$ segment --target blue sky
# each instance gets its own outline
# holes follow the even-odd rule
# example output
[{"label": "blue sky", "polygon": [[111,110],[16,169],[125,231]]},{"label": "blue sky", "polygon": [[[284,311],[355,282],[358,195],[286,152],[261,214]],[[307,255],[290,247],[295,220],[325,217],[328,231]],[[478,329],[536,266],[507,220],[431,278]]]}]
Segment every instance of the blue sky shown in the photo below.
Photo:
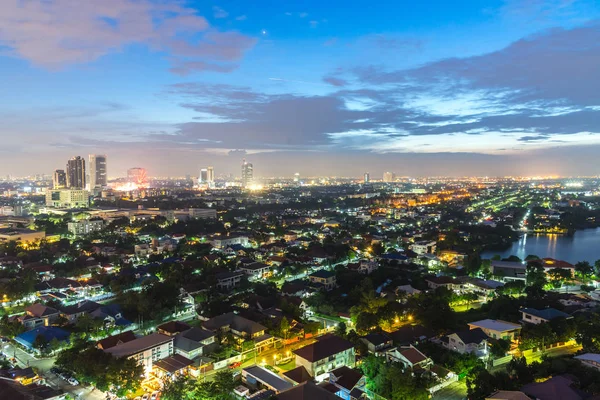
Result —
[{"label": "blue sky", "polygon": [[600,173],[596,160],[600,128],[600,6],[593,0],[402,1],[379,4],[363,1],[248,1],[84,0],[36,0],[8,0],[0,10],[0,73],[3,78],[0,97],[0,174],[48,173],[63,166],[69,156],[103,152],[109,155],[109,175],[118,176],[131,166],[146,166],[152,175],[194,174],[200,167],[215,165],[217,173],[238,173],[242,157],[253,161],[258,175],[328,175],[359,176],[366,170],[376,176],[386,170],[403,175],[591,175]]}]

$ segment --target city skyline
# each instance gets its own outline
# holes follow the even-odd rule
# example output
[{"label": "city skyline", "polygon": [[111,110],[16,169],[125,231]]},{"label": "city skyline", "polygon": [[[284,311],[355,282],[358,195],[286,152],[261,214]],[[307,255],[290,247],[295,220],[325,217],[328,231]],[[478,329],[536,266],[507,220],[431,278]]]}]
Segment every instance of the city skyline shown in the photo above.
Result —
[{"label": "city skyline", "polygon": [[600,109],[597,74],[600,63],[600,10],[594,1],[578,0],[459,2],[400,3],[371,9],[355,1],[343,7],[315,2],[251,5],[241,2],[207,4],[194,1],[82,1],[75,11],[64,1],[9,1],[0,11],[1,74],[10,78],[3,82],[0,175],[51,174],[72,157],[106,153],[110,160],[109,176],[120,176],[136,164],[148,169],[149,176],[186,175],[211,165],[218,173],[240,175],[240,161],[245,158],[255,166],[254,176],[332,175],[361,177],[367,170],[375,180],[386,171],[400,176],[597,175],[600,171],[596,161],[600,143]]}]

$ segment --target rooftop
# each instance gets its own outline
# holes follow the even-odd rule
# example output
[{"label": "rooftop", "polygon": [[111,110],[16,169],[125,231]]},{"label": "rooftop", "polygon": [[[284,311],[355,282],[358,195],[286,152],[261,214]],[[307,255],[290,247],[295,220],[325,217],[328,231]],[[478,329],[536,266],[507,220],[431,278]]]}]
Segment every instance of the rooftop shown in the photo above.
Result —
[{"label": "rooftop", "polygon": [[530,308],[524,308],[519,311],[524,313],[529,314],[542,319],[547,320],[551,320],[557,318],[568,318],[572,317],[568,314],[553,308],[548,308],[541,310]]},{"label": "rooftop", "polygon": [[311,276],[312,278],[312,276],[320,278],[327,279],[335,276],[335,272],[330,271],[322,269],[320,270],[319,270],[308,275]]},{"label": "rooftop", "polygon": [[483,320],[472,322],[468,324],[469,326],[492,330],[502,332],[512,331],[517,329],[521,329],[521,325],[500,320],[485,319]]},{"label": "rooftop", "polygon": [[151,348],[159,346],[173,340],[173,338],[159,333],[152,333],[154,334],[147,335],[125,343],[121,343],[104,351],[111,354],[116,357],[125,357],[142,352]]},{"label": "rooftop", "polygon": [[283,379],[274,373],[270,371],[265,368],[258,366],[253,366],[243,369],[243,374],[250,375],[259,381],[275,391],[280,392],[292,388],[293,386],[291,383]]},{"label": "rooftop", "polygon": [[309,361],[310,362],[314,362],[345,351],[354,347],[353,343],[334,335],[324,335],[317,342],[293,351],[293,353],[300,357]]}]

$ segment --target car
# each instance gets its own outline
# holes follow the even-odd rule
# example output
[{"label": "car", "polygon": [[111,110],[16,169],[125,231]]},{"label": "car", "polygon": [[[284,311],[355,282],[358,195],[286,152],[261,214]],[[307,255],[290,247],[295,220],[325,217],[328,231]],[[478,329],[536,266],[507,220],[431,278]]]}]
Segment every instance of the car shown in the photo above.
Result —
[{"label": "car", "polygon": [[68,379],[68,381],[71,385],[75,386],[80,384],[79,383],[76,379],[71,377],[71,378]]},{"label": "car", "polygon": [[242,363],[240,362],[235,362],[229,365],[229,367],[230,369],[234,369],[240,367]]},{"label": "car", "polygon": [[50,372],[51,372],[58,375],[59,374],[63,371],[61,369],[56,367],[52,367],[50,370]]}]

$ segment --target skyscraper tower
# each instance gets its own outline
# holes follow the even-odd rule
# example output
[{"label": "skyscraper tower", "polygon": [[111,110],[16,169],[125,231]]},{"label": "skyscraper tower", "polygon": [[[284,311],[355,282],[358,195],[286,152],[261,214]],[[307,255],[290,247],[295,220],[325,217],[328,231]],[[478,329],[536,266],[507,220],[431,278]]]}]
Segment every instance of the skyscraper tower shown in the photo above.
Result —
[{"label": "skyscraper tower", "polygon": [[89,154],[89,187],[91,190],[107,186],[107,159],[106,155],[95,155]]},{"label": "skyscraper tower", "polygon": [[364,175],[364,184],[369,183],[370,179],[370,175],[369,172],[365,172]]},{"label": "skyscraper tower", "polygon": [[82,157],[78,156],[71,158],[67,163],[66,178],[67,188],[73,188],[84,189],[86,181],[85,161]]},{"label": "skyscraper tower", "polygon": [[207,166],[208,178],[208,183],[210,184],[214,183],[214,167],[210,166],[208,168]]},{"label": "skyscraper tower", "polygon": [[206,184],[209,182],[209,178],[208,169],[204,168],[200,170],[199,183],[202,184]]},{"label": "skyscraper tower", "polygon": [[253,179],[253,164],[247,162],[244,158],[242,165],[242,185],[244,188],[248,186],[252,183]]},{"label": "skyscraper tower", "polygon": [[59,189],[67,187],[66,174],[64,170],[55,170],[53,174],[53,188],[55,189]]}]

